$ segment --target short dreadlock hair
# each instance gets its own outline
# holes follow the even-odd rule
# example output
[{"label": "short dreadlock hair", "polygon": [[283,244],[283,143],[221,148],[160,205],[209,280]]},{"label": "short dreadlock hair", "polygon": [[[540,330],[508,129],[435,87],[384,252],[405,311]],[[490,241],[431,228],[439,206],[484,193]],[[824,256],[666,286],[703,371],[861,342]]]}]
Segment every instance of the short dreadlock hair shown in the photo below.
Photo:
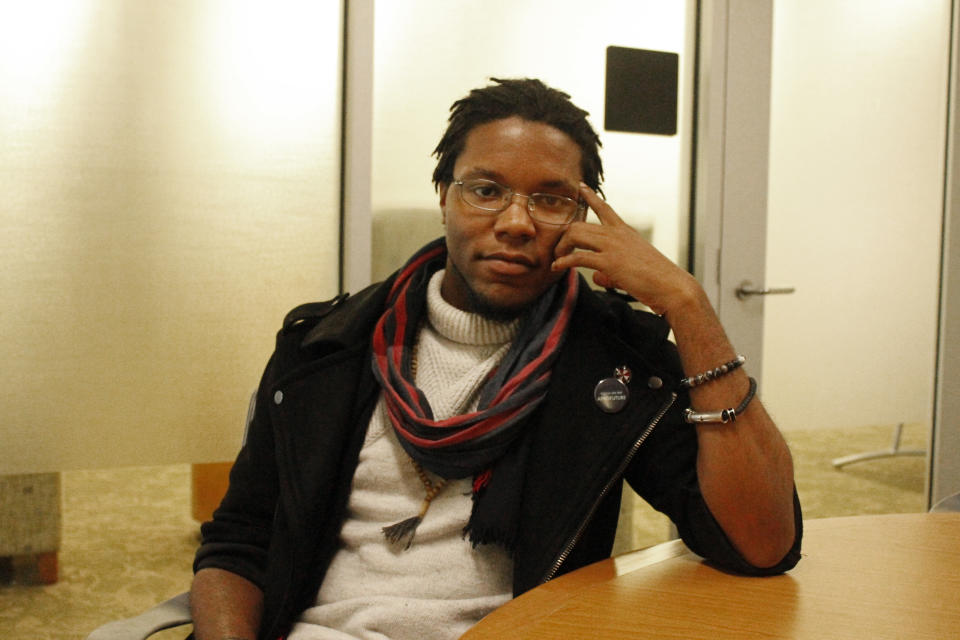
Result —
[{"label": "short dreadlock hair", "polygon": [[545,123],[567,134],[581,150],[581,172],[585,183],[595,191],[599,191],[603,176],[602,163],[599,155],[600,139],[588,121],[588,112],[573,104],[568,94],[550,87],[537,79],[508,79],[490,78],[495,84],[474,90],[451,106],[448,127],[433,153],[438,159],[432,178],[435,188],[453,182],[453,169],[458,156],[463,151],[468,134],[476,127],[484,123],[516,116],[529,121]]}]

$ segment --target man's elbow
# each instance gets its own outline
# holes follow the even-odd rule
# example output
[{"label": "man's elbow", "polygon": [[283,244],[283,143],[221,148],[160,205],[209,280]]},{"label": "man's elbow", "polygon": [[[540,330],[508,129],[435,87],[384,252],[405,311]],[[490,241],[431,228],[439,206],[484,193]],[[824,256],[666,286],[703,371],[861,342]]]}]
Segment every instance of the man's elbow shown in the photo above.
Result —
[{"label": "man's elbow", "polygon": [[747,552],[743,552],[745,560],[758,569],[772,569],[783,563],[783,562],[793,547],[793,539],[791,535],[789,542],[780,544],[758,545]]},{"label": "man's elbow", "polygon": [[764,528],[751,537],[751,542],[745,545],[739,550],[744,559],[754,567],[762,571],[781,572],[792,568],[799,558],[799,550],[798,537],[801,535],[793,516],[785,521]]}]

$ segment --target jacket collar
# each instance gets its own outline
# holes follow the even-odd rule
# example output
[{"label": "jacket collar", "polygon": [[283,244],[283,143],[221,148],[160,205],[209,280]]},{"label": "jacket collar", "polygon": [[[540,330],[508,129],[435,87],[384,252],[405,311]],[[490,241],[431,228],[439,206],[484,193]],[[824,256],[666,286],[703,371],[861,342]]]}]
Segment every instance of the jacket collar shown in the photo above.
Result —
[{"label": "jacket collar", "polygon": [[301,343],[301,348],[312,348],[324,345],[335,348],[345,348],[369,342],[372,329],[383,312],[387,297],[395,276],[391,276],[388,280],[371,285],[354,295],[348,295],[319,323],[306,333]]}]

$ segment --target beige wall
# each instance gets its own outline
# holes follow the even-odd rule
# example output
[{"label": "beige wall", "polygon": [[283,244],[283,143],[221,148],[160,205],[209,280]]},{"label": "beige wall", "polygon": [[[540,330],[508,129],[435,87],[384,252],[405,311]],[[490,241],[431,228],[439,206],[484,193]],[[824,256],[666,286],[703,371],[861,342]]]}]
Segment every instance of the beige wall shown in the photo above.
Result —
[{"label": "beige wall", "polygon": [[75,0],[50,9],[42,3],[3,3],[0,13],[0,286],[3,304],[0,308],[0,473],[104,466],[229,459],[236,453],[248,395],[255,386],[284,312],[295,303],[336,294],[337,270],[339,7],[330,3],[284,2],[252,6],[211,0],[161,3],[118,0]]},{"label": "beige wall", "polygon": [[778,0],[775,5],[767,265],[768,286],[796,286],[796,295],[767,298],[764,343],[764,400],[782,428],[844,427],[905,421],[930,424],[933,395],[944,162],[950,8],[947,0],[910,3],[863,0]]}]

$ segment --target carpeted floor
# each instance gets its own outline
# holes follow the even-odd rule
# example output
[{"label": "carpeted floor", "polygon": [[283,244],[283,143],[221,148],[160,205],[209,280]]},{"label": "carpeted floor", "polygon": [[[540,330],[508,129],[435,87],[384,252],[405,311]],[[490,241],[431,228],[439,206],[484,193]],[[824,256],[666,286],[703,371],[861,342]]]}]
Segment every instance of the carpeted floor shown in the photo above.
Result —
[{"label": "carpeted floor", "polygon": [[[110,620],[135,614],[189,587],[191,575],[190,565],[197,540],[198,525],[190,517],[190,466],[173,466],[63,472],[63,536],[60,557],[60,582],[50,586],[22,584],[22,570],[0,577],[0,639],[67,640],[83,639],[93,628]],[[898,457],[857,464],[838,471],[830,464],[833,457],[890,447],[892,425],[837,431],[805,431],[786,434],[795,460],[798,487],[806,519],[855,514],[925,511],[924,482],[926,464],[924,457]],[[642,505],[632,513],[638,531],[632,536],[618,538],[618,550],[645,546],[666,540],[670,531],[666,519]],[[921,425],[907,425],[902,442],[903,448],[926,448],[927,432]],[[156,640],[172,640],[186,635],[183,627],[154,635]]]}]

